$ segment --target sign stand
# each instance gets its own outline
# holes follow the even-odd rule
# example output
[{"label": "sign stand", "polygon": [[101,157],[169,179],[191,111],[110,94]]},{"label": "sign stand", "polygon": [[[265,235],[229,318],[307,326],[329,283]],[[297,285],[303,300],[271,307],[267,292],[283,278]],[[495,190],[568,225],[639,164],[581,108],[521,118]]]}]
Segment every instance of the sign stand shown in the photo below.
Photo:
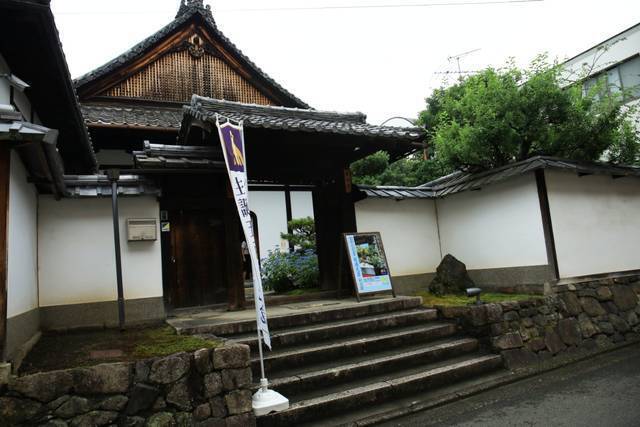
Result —
[{"label": "sign stand", "polygon": [[260,389],[252,396],[252,407],[255,415],[258,416],[265,415],[271,412],[284,410],[289,408],[289,400],[279,393],[268,388],[268,381],[265,375],[261,332],[258,328],[258,344],[261,370]]},{"label": "sign stand", "polygon": [[[347,258],[349,263],[357,301],[361,302],[362,296],[391,292],[394,298],[396,297],[381,236],[379,232],[366,232],[362,233],[343,233],[343,247],[347,254]],[[342,285],[342,280],[340,275],[337,288],[341,291]],[[340,264],[342,269],[343,250],[341,251],[340,260]]]}]

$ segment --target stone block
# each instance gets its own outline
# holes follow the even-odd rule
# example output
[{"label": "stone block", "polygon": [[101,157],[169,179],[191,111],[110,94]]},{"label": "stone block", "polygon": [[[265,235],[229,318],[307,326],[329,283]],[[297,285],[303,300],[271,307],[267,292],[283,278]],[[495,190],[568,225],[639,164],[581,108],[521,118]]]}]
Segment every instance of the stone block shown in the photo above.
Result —
[{"label": "stone block", "polygon": [[613,301],[619,309],[623,311],[636,308],[638,304],[638,296],[630,286],[618,285],[612,287]]},{"label": "stone block", "polygon": [[187,412],[181,412],[174,414],[174,416],[176,427],[192,427],[199,424],[194,423],[194,418],[192,414]]},{"label": "stone block", "polygon": [[211,415],[211,408],[208,402],[197,406],[196,407],[193,412],[193,416],[195,420],[200,421],[210,417]]},{"label": "stone block", "polygon": [[149,378],[152,381],[161,384],[166,384],[174,382],[186,375],[190,366],[190,358],[188,354],[184,353],[179,353],[154,361],[151,367]]},{"label": "stone block", "polygon": [[502,307],[503,311],[510,311],[514,310],[516,311],[520,309],[520,305],[518,301],[507,301],[499,303]]},{"label": "stone block", "polygon": [[628,324],[632,327],[637,325],[640,324],[640,320],[637,314],[633,311],[629,311],[626,315],[626,320]]},{"label": "stone block", "polygon": [[514,349],[503,351],[502,355],[505,365],[509,369],[516,369],[534,366],[538,363],[538,359],[535,353],[531,351],[524,348]]},{"label": "stone block", "polygon": [[612,346],[612,343],[610,339],[604,334],[599,334],[595,337],[595,341],[598,348],[603,349],[607,348]]},{"label": "stone block", "polygon": [[467,317],[467,314],[469,310],[468,306],[438,306],[437,308],[443,318],[448,319],[459,319]]},{"label": "stone block", "polygon": [[550,329],[546,331],[544,339],[545,340],[545,344],[548,350],[554,355],[565,350],[566,346],[558,334],[553,330]]},{"label": "stone block", "polygon": [[47,421],[44,424],[40,424],[39,427],[68,427],[68,423],[66,421],[59,419],[54,418]]},{"label": "stone block", "polygon": [[154,414],[148,418],[146,426],[149,427],[171,427],[175,426],[175,420],[172,414],[167,412],[159,412]]},{"label": "stone block", "polygon": [[204,394],[206,398],[210,398],[215,396],[221,393],[223,389],[222,381],[220,373],[214,372],[209,374],[205,375],[204,380]]},{"label": "stone block", "polygon": [[215,418],[210,418],[196,423],[194,427],[226,427],[226,423],[225,419]]},{"label": "stone block", "polygon": [[111,411],[120,411],[124,409],[128,402],[128,397],[123,395],[116,395],[107,398],[103,400],[98,404],[97,408],[102,410]]},{"label": "stone block", "polygon": [[213,368],[212,355],[212,349],[201,349],[194,352],[194,364],[198,372],[203,375],[207,374],[211,372]]},{"label": "stone block", "polygon": [[181,410],[186,411],[190,411],[192,408],[193,399],[191,389],[188,380],[185,378],[173,384],[169,389],[166,395],[166,402],[176,407]]},{"label": "stone block", "polygon": [[607,313],[614,314],[618,314],[620,311],[616,305],[611,301],[607,301],[602,303],[603,306],[607,312]]},{"label": "stone block", "polygon": [[508,325],[507,325],[503,322],[499,323],[494,323],[490,325],[490,335],[493,337],[504,334],[508,328]]},{"label": "stone block", "polygon": [[214,418],[223,418],[227,416],[227,412],[226,408],[225,403],[222,397],[215,397],[209,400],[209,402],[211,415],[210,416]]},{"label": "stone block", "polygon": [[214,349],[213,356],[214,369],[224,369],[243,368],[249,366],[250,352],[248,345],[234,344],[232,345],[227,345]]},{"label": "stone block", "polygon": [[19,377],[13,377],[9,382],[9,390],[14,391],[24,396],[46,403],[68,393],[73,385],[73,377],[69,371],[52,371],[50,372],[40,373]]},{"label": "stone block", "polygon": [[505,312],[503,315],[504,320],[508,322],[519,321],[520,317],[517,311],[507,311],[509,312]]},{"label": "stone block", "polygon": [[610,338],[613,343],[619,343],[624,341],[625,340],[623,335],[621,333],[617,332],[610,337]]},{"label": "stone block", "polygon": [[523,346],[523,341],[521,336],[519,332],[512,332],[500,336],[494,337],[492,340],[493,347],[498,350],[506,350],[510,349],[519,348]]},{"label": "stone block", "polygon": [[572,292],[567,292],[559,295],[560,305],[563,312],[571,316],[575,316],[582,312],[582,308],[577,296]]},{"label": "stone block", "polygon": [[147,360],[141,361],[136,361],[134,371],[135,372],[134,377],[134,382],[147,382],[149,378],[150,370],[151,366],[151,362]]},{"label": "stone block", "polygon": [[225,427],[256,427],[256,419],[253,413],[244,413],[246,414],[237,415],[229,417],[225,420]]},{"label": "stone block", "polygon": [[485,305],[486,312],[487,322],[492,323],[502,322],[502,313],[503,315],[502,307],[498,304],[493,303]]},{"label": "stone block", "polygon": [[522,318],[521,321],[522,326],[527,327],[525,328],[530,328],[534,326],[534,324],[533,320],[529,317],[524,317],[526,318]]},{"label": "stone block", "polygon": [[127,415],[134,415],[151,407],[156,400],[160,392],[158,388],[145,384],[137,384],[132,388],[126,410]]},{"label": "stone block", "polygon": [[597,351],[598,347],[595,340],[590,338],[583,340],[580,346],[582,349],[588,352],[592,352]]},{"label": "stone block", "polygon": [[248,390],[238,390],[227,393],[225,396],[225,402],[227,410],[230,415],[235,415],[244,413],[252,410],[252,393]]},{"label": "stone block", "polygon": [[224,390],[227,391],[248,387],[252,382],[252,373],[251,368],[243,368],[239,369],[226,369],[222,371],[221,376]]},{"label": "stone block", "polygon": [[30,424],[28,422],[36,417],[43,412],[44,408],[42,404],[28,399],[22,399],[4,396],[6,397],[0,397],[0,422],[7,422],[6,426],[19,425],[23,423]]},{"label": "stone block", "polygon": [[596,298],[600,301],[607,301],[612,299],[613,295],[613,294],[610,288],[605,286],[603,286],[596,289],[595,294]]},{"label": "stone block", "polygon": [[71,420],[70,425],[73,427],[87,427],[104,426],[112,424],[117,419],[119,414],[117,412],[107,411],[92,411],[85,414],[77,416]]},{"label": "stone block", "polygon": [[609,317],[609,321],[618,332],[624,333],[629,331],[630,327],[626,320],[617,315],[611,314]]},{"label": "stone block", "polygon": [[126,393],[130,387],[132,370],[130,363],[114,363],[110,364],[103,364],[81,369],[73,370],[74,384],[75,393],[88,395],[105,394]]},{"label": "stone block", "polygon": [[636,341],[640,340],[640,334],[635,332],[629,332],[624,335],[626,341]]},{"label": "stone block", "polygon": [[567,345],[577,345],[581,342],[582,335],[578,322],[575,318],[569,318],[567,319],[563,319],[558,322],[558,333],[563,342]]},{"label": "stone block", "polygon": [[609,335],[611,335],[615,333],[615,329],[611,323],[609,322],[599,322],[598,325],[598,329],[603,333]]},{"label": "stone block", "polygon": [[595,326],[589,317],[585,314],[581,314],[578,319],[578,323],[583,337],[585,338],[589,338],[599,333],[599,329]]},{"label": "stone block", "polygon": [[585,288],[587,289],[582,289],[577,291],[578,298],[579,297],[588,297],[597,298],[596,291],[593,289]]},{"label": "stone block", "polygon": [[138,416],[134,416],[132,417],[125,417],[122,424],[122,427],[141,427],[145,426],[146,420],[143,418]]},{"label": "stone block", "polygon": [[61,405],[55,410],[54,414],[58,417],[67,419],[82,414],[89,412],[91,410],[91,406],[89,400],[85,398],[77,396],[73,396],[68,399]]},{"label": "stone block", "polygon": [[546,348],[545,340],[541,337],[537,337],[530,340],[526,345],[527,348],[532,351],[537,352],[542,350]]},{"label": "stone block", "polygon": [[469,307],[467,318],[468,322],[473,326],[483,326],[487,324],[487,314],[486,309],[484,305],[474,305]]},{"label": "stone block", "polygon": [[592,317],[596,316],[600,316],[606,314],[606,312],[601,305],[595,298],[589,297],[583,297],[579,299],[579,300],[582,307],[587,314]]}]

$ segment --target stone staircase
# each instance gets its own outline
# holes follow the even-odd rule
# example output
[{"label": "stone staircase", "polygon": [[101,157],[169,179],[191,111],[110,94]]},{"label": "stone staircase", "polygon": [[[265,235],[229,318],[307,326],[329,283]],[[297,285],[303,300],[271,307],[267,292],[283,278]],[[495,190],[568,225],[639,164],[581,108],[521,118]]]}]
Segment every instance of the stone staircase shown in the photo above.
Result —
[{"label": "stone staircase", "polygon": [[[464,383],[483,375],[489,375],[503,367],[500,356],[483,352],[476,339],[459,335],[455,323],[437,321],[437,311],[421,307],[421,298],[399,297],[400,298],[368,301],[347,307],[320,309],[316,311],[277,317],[269,319],[274,351],[265,353],[265,367],[271,387],[290,399],[291,405],[288,410],[258,418],[258,426],[278,426],[311,424],[324,425],[350,425],[376,414],[397,410],[397,406],[438,387],[451,388],[452,384]],[[211,332],[251,346],[254,382],[260,379],[260,370],[254,320],[225,326]]]}]

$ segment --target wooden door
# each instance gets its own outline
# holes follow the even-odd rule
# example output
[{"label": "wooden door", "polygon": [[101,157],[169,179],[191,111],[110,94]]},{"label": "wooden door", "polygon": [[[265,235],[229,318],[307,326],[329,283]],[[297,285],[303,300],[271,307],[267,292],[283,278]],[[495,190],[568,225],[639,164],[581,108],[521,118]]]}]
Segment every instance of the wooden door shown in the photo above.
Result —
[{"label": "wooden door", "polygon": [[165,293],[168,305],[173,308],[187,307],[223,303],[227,302],[224,247],[225,243],[224,226],[221,213],[210,209],[205,210],[177,210],[169,211],[169,219],[171,226],[170,235],[168,241],[170,247],[165,253]]}]

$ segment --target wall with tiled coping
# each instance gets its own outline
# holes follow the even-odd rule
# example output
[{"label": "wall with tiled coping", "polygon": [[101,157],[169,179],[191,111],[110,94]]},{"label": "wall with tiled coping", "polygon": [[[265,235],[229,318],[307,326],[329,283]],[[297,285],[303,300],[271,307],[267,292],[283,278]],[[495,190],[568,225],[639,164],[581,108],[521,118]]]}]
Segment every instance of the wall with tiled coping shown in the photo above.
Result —
[{"label": "wall with tiled coping", "polygon": [[252,374],[249,365],[249,347],[245,345],[226,345],[212,350],[206,349],[136,362],[103,364],[91,367],[46,372],[11,378],[8,384],[0,385],[0,426],[43,425],[52,427],[121,425],[126,426],[255,426],[255,418],[252,412],[251,397]]},{"label": "wall with tiled coping", "polygon": [[506,302],[476,306],[454,307],[438,307],[440,316],[447,319],[457,319],[464,330],[483,339],[493,351],[501,353],[508,368],[532,367],[559,357],[581,356],[602,351],[615,345],[626,342],[640,341],[640,276],[595,280],[572,284],[555,285],[553,294],[544,297],[518,302]]}]

